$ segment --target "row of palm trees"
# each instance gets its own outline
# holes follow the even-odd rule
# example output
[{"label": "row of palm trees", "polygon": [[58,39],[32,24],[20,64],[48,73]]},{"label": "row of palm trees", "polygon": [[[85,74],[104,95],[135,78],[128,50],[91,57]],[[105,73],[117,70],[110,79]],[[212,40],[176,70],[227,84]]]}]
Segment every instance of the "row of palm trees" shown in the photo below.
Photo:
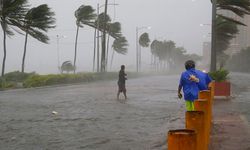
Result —
[{"label": "row of palm trees", "polygon": [[46,43],[48,43],[49,39],[47,35],[48,30],[55,27],[55,19],[54,17],[55,13],[49,8],[47,4],[43,4],[37,7],[30,8],[27,0],[2,0],[2,5],[0,11],[0,21],[3,32],[3,47],[4,53],[2,65],[2,71],[1,76],[4,76],[5,72],[5,65],[7,54],[6,36],[13,36],[14,34],[13,30],[25,35],[24,51],[23,52],[22,64],[21,71],[24,72],[25,68],[25,61],[27,49],[28,36],[30,36],[36,39],[41,42]]},{"label": "row of palm trees", "polygon": [[[27,0],[0,0],[2,5],[0,11],[0,21],[3,32],[3,47],[4,53],[2,67],[2,77],[5,73],[5,64],[7,55],[6,36],[13,36],[15,31],[25,36],[24,48],[23,53],[21,69],[23,73],[25,70],[25,60],[27,51],[27,47],[28,37],[30,36],[34,38],[43,43],[48,43],[49,39],[47,35],[48,30],[55,27],[55,13],[49,8],[47,4],[43,4],[36,7],[30,8]],[[73,63],[74,73],[76,70],[77,48],[78,42],[79,29],[85,26],[91,27],[95,29],[95,40],[98,38],[96,34],[100,32],[102,33],[102,39],[103,37],[103,32],[106,31],[108,35],[108,39],[105,44],[107,44],[107,48],[103,55],[105,56],[105,53],[108,53],[109,41],[109,37],[114,38],[112,46],[113,51],[112,58],[111,62],[113,62],[114,51],[121,54],[126,54],[128,44],[126,39],[121,33],[121,24],[118,22],[111,22],[110,18],[107,14],[103,13],[97,15],[92,7],[88,5],[82,5],[75,11],[76,23],[76,30],[75,47]],[[94,49],[93,65],[95,65],[95,55],[98,54],[96,61],[97,61],[97,71],[101,71],[99,67],[105,64],[105,68],[107,68],[108,57],[99,61],[99,50],[96,54],[96,49]],[[95,48],[97,43],[95,42]],[[102,71],[106,71],[104,68]],[[99,47],[99,41],[98,44]]]},{"label": "row of palm trees", "polygon": [[165,41],[153,40],[151,44],[150,45],[151,53],[153,57],[152,63],[154,67],[155,67],[162,70],[174,70],[177,68],[182,68],[183,65],[186,60],[191,59],[195,61],[200,61],[201,59],[201,57],[195,54],[186,54],[186,50],[182,47],[177,47],[174,41]]},{"label": "row of palm trees", "polygon": [[[127,52],[127,48],[128,44],[126,38],[122,35],[121,30],[121,24],[118,22],[111,22],[111,18],[107,14],[103,13],[99,14],[96,14],[94,9],[89,5],[82,5],[75,11],[76,23],[77,28],[76,31],[75,46],[74,65],[75,71],[74,69],[74,73],[76,70],[77,48],[79,29],[85,27],[83,26],[88,26],[94,28],[95,30],[94,35],[95,43],[94,41],[95,46],[94,50],[93,65],[95,65],[95,60],[97,61],[96,65],[97,65],[97,72],[101,71],[104,72],[106,71],[108,59],[108,55],[109,49],[108,50],[109,44],[109,39],[111,36],[114,40],[112,45],[113,51],[111,63],[113,60],[114,52],[116,52],[122,54],[126,54]],[[96,53],[96,47],[99,47],[99,42],[96,42],[96,38],[100,39],[99,38],[99,32],[103,33],[102,34],[102,46],[103,48],[106,44],[107,45],[107,49],[105,46],[105,51],[102,51],[101,56],[101,62],[100,59],[100,53],[98,48]],[[107,32],[109,38],[105,41],[104,37]],[[93,71],[95,67],[95,66],[93,66]],[[95,58],[96,55],[96,60]]]}]

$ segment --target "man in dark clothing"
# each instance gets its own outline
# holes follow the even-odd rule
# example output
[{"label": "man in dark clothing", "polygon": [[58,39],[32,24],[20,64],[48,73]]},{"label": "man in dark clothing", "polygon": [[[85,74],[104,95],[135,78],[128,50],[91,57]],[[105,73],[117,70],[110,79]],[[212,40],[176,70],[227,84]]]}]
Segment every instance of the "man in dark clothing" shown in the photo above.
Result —
[{"label": "man in dark clothing", "polygon": [[119,73],[118,88],[117,99],[119,99],[119,95],[122,91],[125,97],[125,99],[127,99],[126,92],[125,81],[126,83],[127,77],[126,79],[127,74],[125,72],[125,67],[123,64],[121,67],[121,71],[120,69]]}]

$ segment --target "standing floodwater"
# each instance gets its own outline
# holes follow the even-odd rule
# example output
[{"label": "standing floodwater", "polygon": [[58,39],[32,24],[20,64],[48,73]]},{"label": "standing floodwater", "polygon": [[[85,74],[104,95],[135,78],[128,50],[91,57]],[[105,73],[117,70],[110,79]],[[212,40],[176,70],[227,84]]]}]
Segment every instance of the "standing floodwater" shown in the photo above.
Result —
[{"label": "standing floodwater", "polygon": [[[169,129],[173,129],[184,128],[185,124],[184,120],[185,108],[182,101],[178,100],[176,93],[176,86],[179,80],[179,76],[159,76],[155,77],[146,77],[138,79],[128,79],[127,86],[129,90],[128,100],[116,100],[117,81],[109,81],[92,83],[88,84],[60,87],[33,89],[29,89],[0,92],[0,150],[81,150],[83,149],[92,150],[158,150],[166,149],[166,135]],[[232,74],[230,79],[233,85],[233,99],[224,101],[216,101],[216,112],[224,111],[232,116],[240,113],[245,119],[245,123],[249,125],[250,115],[249,111],[250,103],[249,97],[250,81],[250,75],[242,74]],[[228,137],[224,142],[228,141],[234,145],[236,138],[229,135],[225,135]],[[246,147],[249,141],[245,141],[240,145]],[[220,146],[224,139],[214,146]],[[218,124],[213,128],[218,130]],[[235,122],[236,127],[239,124]],[[244,136],[249,136],[245,133]],[[223,126],[219,128],[223,129]]]},{"label": "standing floodwater", "polygon": [[78,85],[52,88],[30,89],[1,92],[0,103],[0,133],[0,149],[15,150],[13,149],[24,150],[42,150],[47,149],[52,150],[73,150],[77,149],[96,150],[140,150],[151,149],[160,150],[166,148],[166,134],[168,130],[184,126],[179,117],[184,115],[184,108],[181,107],[182,102],[177,101],[176,88],[179,76],[160,76],[158,77],[149,77],[128,80],[127,85],[129,91],[128,100],[116,101],[117,81],[98,82],[82,85]]}]

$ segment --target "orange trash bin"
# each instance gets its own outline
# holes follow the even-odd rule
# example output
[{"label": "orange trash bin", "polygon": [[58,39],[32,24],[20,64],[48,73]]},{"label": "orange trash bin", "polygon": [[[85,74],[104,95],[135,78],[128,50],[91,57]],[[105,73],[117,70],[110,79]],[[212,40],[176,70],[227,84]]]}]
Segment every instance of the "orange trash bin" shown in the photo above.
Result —
[{"label": "orange trash bin", "polygon": [[204,113],[204,119],[205,125],[204,123],[205,131],[205,145],[208,147],[210,135],[210,125],[211,121],[209,119],[208,111],[209,107],[208,100],[204,99],[199,99],[194,102],[196,112],[197,111],[203,111]]},{"label": "orange trash bin", "polygon": [[206,150],[209,148],[206,145],[206,139],[204,138],[206,133],[205,132],[205,115],[204,111],[187,111],[186,114],[186,129],[188,129],[196,131],[197,137],[197,143],[196,141],[197,146],[197,150]]},{"label": "orange trash bin", "polygon": [[197,136],[195,131],[193,130],[183,129],[179,129],[181,130],[170,130],[168,133],[168,141],[167,139],[168,146],[168,150],[197,150],[196,147]]}]

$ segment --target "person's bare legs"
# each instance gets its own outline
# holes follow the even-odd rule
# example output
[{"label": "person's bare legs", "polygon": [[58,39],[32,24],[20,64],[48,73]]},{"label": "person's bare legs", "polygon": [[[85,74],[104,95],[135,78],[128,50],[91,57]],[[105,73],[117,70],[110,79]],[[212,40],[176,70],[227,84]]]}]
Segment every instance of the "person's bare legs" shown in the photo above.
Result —
[{"label": "person's bare legs", "polygon": [[119,96],[120,92],[118,89],[117,96],[117,100],[119,100]]},{"label": "person's bare legs", "polygon": [[125,97],[125,99],[127,99],[126,90],[123,90],[123,93]]}]

